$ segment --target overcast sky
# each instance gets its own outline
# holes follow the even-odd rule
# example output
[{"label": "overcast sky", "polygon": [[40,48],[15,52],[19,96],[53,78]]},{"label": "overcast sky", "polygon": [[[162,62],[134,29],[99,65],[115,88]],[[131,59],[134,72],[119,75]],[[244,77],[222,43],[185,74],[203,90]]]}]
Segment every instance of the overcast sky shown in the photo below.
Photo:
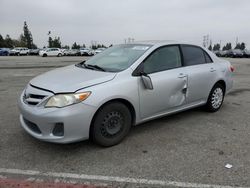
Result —
[{"label": "overcast sky", "polygon": [[123,43],[125,38],[131,37],[137,40],[179,40],[198,44],[202,44],[202,39],[204,35],[209,34],[213,43],[230,41],[234,45],[237,37],[239,37],[239,42],[244,41],[250,46],[250,0],[149,0],[0,0],[0,33],[4,36],[9,33],[12,38],[18,38],[21,33],[24,21],[27,21],[29,28],[33,35],[34,43],[41,47],[47,44],[48,37],[47,33],[51,30],[51,37],[60,36],[63,45],[71,45],[75,41],[81,44],[89,44],[93,40],[108,45],[110,44]]}]

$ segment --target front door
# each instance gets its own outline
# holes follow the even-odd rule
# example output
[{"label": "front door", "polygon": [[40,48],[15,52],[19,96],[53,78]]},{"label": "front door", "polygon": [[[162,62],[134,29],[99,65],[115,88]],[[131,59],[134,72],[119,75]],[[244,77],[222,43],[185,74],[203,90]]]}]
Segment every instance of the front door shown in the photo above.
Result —
[{"label": "front door", "polygon": [[147,74],[151,79],[153,86],[153,90],[146,89],[141,79],[140,78],[139,87],[140,109],[140,114],[142,119],[162,114],[168,111],[184,105],[186,100],[187,82],[187,75],[184,67],[182,67],[182,63],[179,46],[177,45],[167,46],[161,47],[156,50],[144,60],[143,65],[143,72]]}]

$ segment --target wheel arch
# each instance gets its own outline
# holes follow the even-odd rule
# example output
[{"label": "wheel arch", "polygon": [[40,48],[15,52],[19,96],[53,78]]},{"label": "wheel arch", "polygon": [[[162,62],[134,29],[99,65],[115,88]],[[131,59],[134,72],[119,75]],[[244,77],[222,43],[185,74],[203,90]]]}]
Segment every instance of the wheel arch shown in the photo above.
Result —
[{"label": "wheel arch", "polygon": [[213,89],[215,85],[220,84],[224,87],[224,94],[225,96],[226,88],[226,82],[222,79],[221,79],[216,82],[215,83],[210,90],[210,91],[207,97],[206,101],[208,101],[210,95],[212,90]]},{"label": "wheel arch", "polygon": [[217,84],[219,84],[223,86],[224,88],[224,94],[226,90],[226,82],[225,81],[221,79],[222,80],[217,81],[214,85],[213,87]]},{"label": "wheel arch", "polygon": [[91,138],[91,134],[93,127],[93,123],[95,118],[97,114],[100,110],[102,108],[106,105],[110,104],[108,103],[119,102],[123,104],[128,108],[131,113],[132,119],[132,125],[134,125],[136,121],[136,112],[134,107],[131,102],[125,99],[121,98],[114,98],[116,99],[112,99],[105,102],[98,108],[94,114],[94,115],[91,121],[89,132],[89,138]]}]

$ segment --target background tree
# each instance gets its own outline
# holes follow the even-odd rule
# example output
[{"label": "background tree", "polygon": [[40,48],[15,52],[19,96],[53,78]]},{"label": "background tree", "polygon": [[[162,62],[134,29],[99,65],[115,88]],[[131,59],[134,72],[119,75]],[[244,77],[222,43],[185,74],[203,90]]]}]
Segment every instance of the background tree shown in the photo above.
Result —
[{"label": "background tree", "polygon": [[242,42],[240,46],[241,51],[242,50],[245,50],[246,46],[244,42]]},{"label": "background tree", "polygon": [[80,49],[81,46],[76,43],[75,41],[72,46],[72,49]]},{"label": "background tree", "polygon": [[103,44],[98,44],[94,45],[94,44],[90,46],[91,48],[95,50],[96,49],[101,48],[105,48],[107,47]]},{"label": "background tree", "polygon": [[0,48],[5,47],[5,41],[1,34],[0,35]]},{"label": "background tree", "polygon": [[49,37],[48,42],[48,47],[51,48],[61,48],[61,44],[60,37],[55,37],[53,40],[52,37]]},{"label": "background tree", "polygon": [[60,37],[55,37],[54,41],[53,42],[54,47],[53,45],[53,47],[57,48],[61,48],[61,44]]},{"label": "background tree", "polygon": [[232,47],[231,43],[227,43],[226,48],[228,49],[226,50],[231,50],[232,48]]},{"label": "background tree", "polygon": [[7,34],[5,38],[5,47],[7,48],[11,48],[15,47],[13,43],[13,41],[8,34]]},{"label": "background tree", "polygon": [[223,48],[222,50],[225,51],[223,50],[228,50],[232,49],[232,47],[231,43],[227,43]]},{"label": "background tree", "polygon": [[220,44],[215,44],[213,48],[213,52],[214,51],[220,50]]},{"label": "background tree", "polygon": [[234,49],[240,49],[241,48],[241,44],[239,43],[237,43]]},{"label": "background tree", "polygon": [[26,47],[27,46],[26,41],[26,39],[24,35],[22,34],[21,34],[18,41],[17,40],[17,44],[14,46],[19,46]]},{"label": "background tree", "polygon": [[69,45],[65,45],[61,47],[64,49],[70,49],[70,46]]},{"label": "background tree", "polygon": [[212,51],[212,46],[211,43],[208,49],[211,51]]},{"label": "background tree", "polygon": [[97,46],[93,44],[93,45],[90,46],[92,50],[93,48],[93,50],[97,49]]},{"label": "background tree", "polygon": [[49,37],[48,42],[48,47],[51,48],[53,47],[53,41],[52,37]]},{"label": "background tree", "polygon": [[246,47],[246,46],[244,42],[240,43],[239,43],[235,46],[235,50],[236,49],[244,50]]},{"label": "background tree", "polygon": [[32,49],[34,47],[33,44],[33,40],[32,35],[28,28],[28,26],[25,20],[24,24],[23,29],[24,34],[23,35],[26,43],[25,47],[30,48],[28,49]]}]

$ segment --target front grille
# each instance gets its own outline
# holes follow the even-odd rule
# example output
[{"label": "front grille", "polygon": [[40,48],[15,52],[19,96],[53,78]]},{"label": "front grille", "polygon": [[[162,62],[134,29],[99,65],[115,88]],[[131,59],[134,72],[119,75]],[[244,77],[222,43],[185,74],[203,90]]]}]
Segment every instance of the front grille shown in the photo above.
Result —
[{"label": "front grille", "polygon": [[38,134],[41,134],[41,131],[38,126],[34,123],[24,118],[23,119],[25,123],[28,127],[29,129]]},{"label": "front grille", "polygon": [[24,103],[29,104],[27,105],[35,106],[42,102],[44,100],[48,97],[52,95],[53,93],[50,92],[45,90],[34,87],[30,85],[28,85],[23,95],[23,99]]},{"label": "front grille", "polygon": [[24,102],[30,105],[35,105],[39,104],[42,100],[43,99],[47,96],[43,95],[31,94],[26,95],[28,94],[24,95]]},{"label": "front grille", "polygon": [[30,98],[41,99],[42,99],[46,96],[43,95],[31,94],[30,95],[29,94]]}]

